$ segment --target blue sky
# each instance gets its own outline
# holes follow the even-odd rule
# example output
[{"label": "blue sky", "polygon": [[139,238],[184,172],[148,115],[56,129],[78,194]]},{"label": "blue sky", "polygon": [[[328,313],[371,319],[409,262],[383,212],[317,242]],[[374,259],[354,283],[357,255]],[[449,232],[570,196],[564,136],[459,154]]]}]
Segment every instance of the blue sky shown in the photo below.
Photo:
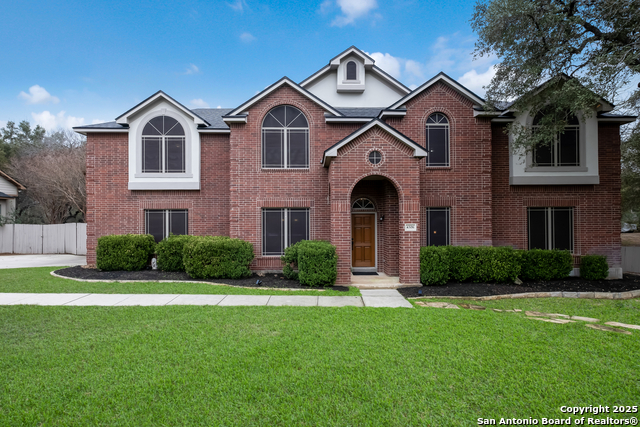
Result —
[{"label": "blue sky", "polygon": [[74,0],[60,2],[40,1],[6,2],[3,6],[4,18],[0,33],[3,44],[0,93],[0,127],[8,121],[28,120],[50,129],[111,120],[158,90],[162,90],[189,107],[235,107],[284,75],[299,82],[327,64],[331,58],[353,44],[372,55],[379,66],[410,87],[420,84],[442,70],[482,96],[492,74],[493,57],[473,61],[474,35],[470,27],[474,1],[431,2],[406,0],[369,0],[257,1],[250,0],[210,1],[183,0],[170,2],[142,1],[137,2]]}]

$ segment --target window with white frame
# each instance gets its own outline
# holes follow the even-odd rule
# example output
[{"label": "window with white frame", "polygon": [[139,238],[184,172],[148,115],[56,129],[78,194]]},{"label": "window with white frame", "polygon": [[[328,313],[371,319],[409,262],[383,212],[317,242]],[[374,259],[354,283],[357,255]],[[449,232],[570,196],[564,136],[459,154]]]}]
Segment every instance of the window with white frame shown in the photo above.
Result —
[{"label": "window with white frame", "polygon": [[573,251],[573,208],[569,207],[533,207],[528,209],[528,235],[529,249],[557,249]]},{"label": "window with white frame", "polygon": [[349,61],[346,65],[346,80],[357,80],[357,65],[355,61]]},{"label": "window with white frame", "polygon": [[426,147],[428,155],[426,159],[426,163],[428,167],[445,167],[450,166],[449,157],[449,122],[446,116],[441,113],[434,113],[427,118],[426,127]]},{"label": "window with white frame", "polygon": [[188,210],[145,210],[145,233],[153,236],[156,242],[159,242],[171,234],[178,235],[184,235],[188,234]]},{"label": "window with white frame", "polygon": [[430,207],[426,209],[426,221],[427,237],[426,242],[427,246],[445,246],[450,244],[450,207]]},{"label": "window with white frame", "polygon": [[142,133],[142,173],[184,173],[186,164],[185,153],[185,131],[181,124],[175,119],[168,116],[163,115],[152,118],[144,127]]},{"label": "window with white frame", "polygon": [[[579,121],[575,115],[568,115],[563,132],[557,134],[552,141],[549,141],[548,144],[536,146],[533,151],[533,166],[544,167],[580,166],[580,140]],[[535,133],[538,124],[544,115],[544,111],[534,117],[533,126],[533,130]]]},{"label": "window with white frame", "polygon": [[262,255],[269,256],[283,255],[286,248],[302,240],[309,240],[309,208],[290,208],[268,209],[262,209]]},{"label": "window with white frame", "polygon": [[299,109],[285,104],[274,108],[268,112],[263,121],[262,128],[262,168],[309,168],[309,128],[307,119]]}]

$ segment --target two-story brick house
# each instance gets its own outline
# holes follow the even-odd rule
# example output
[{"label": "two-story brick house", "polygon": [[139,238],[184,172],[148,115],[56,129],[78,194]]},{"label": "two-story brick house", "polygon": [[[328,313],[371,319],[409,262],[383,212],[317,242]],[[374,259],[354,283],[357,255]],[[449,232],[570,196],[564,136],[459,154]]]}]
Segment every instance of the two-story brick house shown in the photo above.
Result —
[{"label": "two-story brick house", "polygon": [[285,77],[234,109],[189,109],[160,91],[109,123],[76,127],[76,131],[87,135],[88,263],[95,263],[96,238],[106,234],[152,233],[158,240],[169,234],[226,235],[246,240],[254,244],[253,270],[280,270],[283,249],[301,239],[325,239],[338,247],[338,284],[350,283],[352,270],[377,271],[400,277],[400,283],[419,283],[419,247],[426,245],[508,245],[517,248],[569,248],[575,256],[594,253],[607,255],[614,276],[620,276],[620,125],[635,119],[608,113],[614,107],[604,101],[591,112],[574,120],[549,148],[527,155],[511,154],[504,126],[513,119],[530,124],[535,118],[504,111],[486,112],[481,107],[485,101],[442,72],[412,91],[376,66],[373,59],[353,46],[332,59],[328,65],[298,84]]}]

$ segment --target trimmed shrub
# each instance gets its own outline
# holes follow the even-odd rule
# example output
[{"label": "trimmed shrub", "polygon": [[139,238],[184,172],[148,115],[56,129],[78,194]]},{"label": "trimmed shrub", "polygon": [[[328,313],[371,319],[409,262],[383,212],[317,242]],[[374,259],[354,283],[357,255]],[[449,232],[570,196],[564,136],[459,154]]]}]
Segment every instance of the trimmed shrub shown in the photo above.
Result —
[{"label": "trimmed shrub", "polygon": [[476,247],[477,267],[473,277],[473,282],[487,282],[491,281],[502,282],[512,281],[516,280],[521,271],[520,258],[520,254],[510,247],[488,247]]},{"label": "trimmed shrub", "polygon": [[[335,246],[326,241],[315,240],[311,241],[303,240],[285,249],[285,252],[281,259],[284,264],[283,269],[284,276],[290,279],[299,280],[301,284],[312,286],[333,286],[337,277],[337,256]],[[298,268],[298,271],[294,271],[294,267]]]},{"label": "trimmed shrub", "polygon": [[420,248],[420,280],[425,285],[434,285],[445,284],[449,279],[450,275],[449,252],[445,246],[428,246]]},{"label": "trimmed shrub", "polygon": [[522,257],[521,264],[521,276],[523,279],[538,280],[544,280],[561,279],[567,277],[571,272],[573,268],[573,258],[571,254],[568,250],[555,250],[532,249],[527,251],[519,251]]},{"label": "trimmed shrub", "polygon": [[469,246],[445,246],[446,250],[448,254],[450,277],[453,280],[461,282],[471,279],[476,272],[478,266],[477,253],[476,248]]},{"label": "trimmed shrub", "polygon": [[197,236],[183,235],[171,235],[157,244],[155,250],[157,257],[158,268],[164,271],[185,271],[183,260],[183,248],[185,244],[195,238]]},{"label": "trimmed shrub", "polygon": [[302,241],[297,243],[297,252],[299,272],[298,277],[301,284],[314,287],[325,286],[334,286],[337,276],[337,260],[336,247],[327,241],[315,240],[317,241]]},{"label": "trimmed shrub", "polygon": [[236,279],[252,275],[249,266],[254,257],[252,244],[243,240],[220,236],[194,236],[183,245],[183,261],[185,270],[190,277],[203,279],[224,278]]},{"label": "trimmed shrub", "polygon": [[580,270],[580,276],[585,279],[590,280],[605,280],[609,273],[609,267],[605,256],[599,255],[585,255],[581,257]]},{"label": "trimmed shrub", "polygon": [[292,268],[291,264],[294,264],[297,268],[298,262],[298,246],[302,241],[297,243],[286,248],[284,254],[281,258],[284,265],[283,268],[283,274],[286,278],[294,280],[299,280],[299,273]]},{"label": "trimmed shrub", "polygon": [[117,270],[123,270],[127,271],[142,270],[148,263],[151,256],[153,255],[156,244],[152,235],[143,235],[127,234],[125,235],[109,235],[98,238],[98,242],[96,254],[97,258],[97,268],[110,271]]}]

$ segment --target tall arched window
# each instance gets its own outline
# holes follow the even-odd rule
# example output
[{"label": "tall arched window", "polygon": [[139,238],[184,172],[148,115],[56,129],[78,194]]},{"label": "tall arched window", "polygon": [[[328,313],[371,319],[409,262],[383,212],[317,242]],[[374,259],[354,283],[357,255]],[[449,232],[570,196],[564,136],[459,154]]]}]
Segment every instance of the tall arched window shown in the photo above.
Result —
[{"label": "tall arched window", "polygon": [[[563,133],[558,133],[552,141],[547,145],[539,145],[533,149],[533,166],[549,166],[553,167],[570,166],[580,166],[580,146],[579,121],[576,116],[572,114],[568,114],[566,118],[566,123]],[[533,132],[544,116],[546,112],[539,112],[534,119],[533,124]]]},{"label": "tall arched window", "polygon": [[142,173],[185,173],[185,132],[181,124],[176,119],[164,115],[155,117],[148,122],[144,127],[142,133]]},{"label": "tall arched window", "polygon": [[283,105],[274,108],[268,112],[263,121],[262,128],[262,168],[309,168],[309,126],[306,118],[300,110],[292,106]]},{"label": "tall arched window", "polygon": [[429,116],[426,123],[426,147],[428,154],[426,161],[427,167],[441,166],[449,166],[449,123],[447,117],[441,113],[434,113]]},{"label": "tall arched window", "polygon": [[346,80],[357,80],[357,66],[355,61],[349,61],[346,65]]}]

